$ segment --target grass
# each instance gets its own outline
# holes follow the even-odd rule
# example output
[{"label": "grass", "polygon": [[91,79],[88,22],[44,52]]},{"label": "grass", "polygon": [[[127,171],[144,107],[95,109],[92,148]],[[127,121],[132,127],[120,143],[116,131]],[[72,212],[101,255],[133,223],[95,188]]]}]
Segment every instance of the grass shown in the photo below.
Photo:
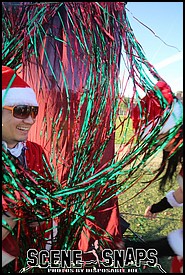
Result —
[{"label": "grass", "polygon": [[[147,206],[157,202],[163,198],[165,194],[160,193],[158,189],[159,185],[157,180],[151,184],[144,191],[140,192],[146,184],[145,182],[149,180],[148,175],[144,174],[142,178],[139,182],[119,196],[119,205],[120,211],[123,217],[126,221],[130,223],[130,228],[133,232],[137,234],[145,240],[150,240],[162,237],[167,235],[171,231],[182,227],[182,223],[181,221],[183,208],[177,208],[169,209],[158,214],[156,218],[152,220],[150,220],[144,217],[144,212]],[[164,270],[168,273],[170,273],[171,258],[165,257],[158,260]],[[154,170],[159,167],[161,160],[161,156],[159,152],[159,156],[152,160],[152,163],[150,163],[148,169],[152,170],[153,168]],[[141,272],[143,273],[161,273],[161,271],[155,268],[148,267]],[[132,130],[131,123],[128,123],[127,135],[125,140],[129,140],[129,139],[133,134]],[[121,141],[120,128],[116,133],[116,145],[118,146]],[[128,228],[123,237],[136,237]],[[174,179],[174,184],[173,189],[178,188],[178,184]],[[131,198],[138,193],[138,195],[132,199]]]},{"label": "grass", "polygon": [[[137,186],[132,187],[127,193],[127,191],[122,195],[120,195],[119,199],[119,203],[120,211],[123,217],[126,221],[130,223],[130,229],[133,231],[145,240],[150,240],[162,237],[167,235],[171,231],[181,227],[182,209],[170,209],[158,214],[158,215],[155,219],[151,220],[148,219],[143,216],[146,207],[160,200],[164,195],[160,194],[158,190],[158,184],[152,184],[148,188],[133,199],[127,202],[125,201],[135,194],[142,188],[142,183],[138,183]],[[171,259],[167,257],[159,260],[164,270],[166,270],[168,274],[170,270]],[[128,228],[123,237],[129,237],[129,235],[137,239]],[[151,268],[147,268],[145,273],[156,273],[156,269]]]}]

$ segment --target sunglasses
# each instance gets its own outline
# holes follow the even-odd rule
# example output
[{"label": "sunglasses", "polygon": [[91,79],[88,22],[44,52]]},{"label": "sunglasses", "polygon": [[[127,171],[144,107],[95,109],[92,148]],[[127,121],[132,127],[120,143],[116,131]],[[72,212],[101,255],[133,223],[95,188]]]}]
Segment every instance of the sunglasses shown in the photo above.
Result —
[{"label": "sunglasses", "polygon": [[35,106],[22,105],[19,105],[11,107],[7,106],[3,106],[4,109],[10,110],[12,111],[12,115],[16,118],[21,119],[25,119],[29,117],[31,114],[32,119],[35,119],[38,114],[38,111],[39,107]]}]

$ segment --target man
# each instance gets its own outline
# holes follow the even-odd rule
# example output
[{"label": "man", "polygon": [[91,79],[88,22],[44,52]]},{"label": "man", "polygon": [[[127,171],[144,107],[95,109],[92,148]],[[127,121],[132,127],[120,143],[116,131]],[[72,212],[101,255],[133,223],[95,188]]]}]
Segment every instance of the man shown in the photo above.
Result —
[{"label": "man", "polygon": [[[35,93],[27,84],[24,80],[19,77],[11,68],[2,65],[2,142],[3,150],[10,161],[12,159],[11,165],[19,168],[19,165],[28,171],[34,170],[38,174],[37,178],[41,176],[47,179],[51,179],[51,175],[47,167],[49,164],[44,162],[45,154],[41,146],[33,142],[27,140],[29,131],[32,126],[35,122],[39,109]],[[23,212],[20,207],[20,213],[14,213],[14,209],[10,208],[8,204],[8,195],[11,191],[8,187],[12,189],[13,183],[7,180],[5,176],[6,172],[6,164],[4,164],[3,169],[4,169],[2,190],[3,188],[3,224],[9,225],[13,229],[14,237],[10,232],[5,225],[2,229],[2,251],[3,249],[2,262],[3,266],[7,265],[7,271],[10,272],[12,267],[12,262],[15,259],[15,265],[14,270],[20,270],[18,259],[18,256],[23,256],[23,261],[26,261],[26,250],[23,255],[21,255],[24,244],[27,250],[35,245],[35,247],[39,246],[40,249],[45,248],[46,242],[43,238],[47,235],[43,233],[46,227],[51,229],[51,224],[41,223],[28,223],[26,219],[17,220],[16,218]],[[21,234],[25,233],[23,239],[21,239]],[[30,216],[32,215],[36,217],[36,213],[31,213]],[[47,183],[44,187],[50,189]],[[31,175],[29,179],[31,182],[33,175]],[[35,231],[37,238],[34,239]],[[19,173],[15,174],[15,180],[18,174]],[[11,264],[11,268],[8,267],[10,262]],[[19,198],[16,203],[19,204]]]}]

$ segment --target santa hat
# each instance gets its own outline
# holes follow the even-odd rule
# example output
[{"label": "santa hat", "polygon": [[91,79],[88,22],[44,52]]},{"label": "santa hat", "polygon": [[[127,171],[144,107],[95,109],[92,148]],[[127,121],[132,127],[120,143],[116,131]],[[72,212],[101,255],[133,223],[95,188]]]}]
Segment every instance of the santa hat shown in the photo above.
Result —
[{"label": "santa hat", "polygon": [[2,105],[5,106],[23,105],[38,106],[38,103],[36,99],[36,95],[32,88],[21,78],[16,74],[14,70],[6,66],[2,66]]},{"label": "santa hat", "polygon": [[[157,126],[159,123],[161,118],[163,118],[166,106],[162,106],[160,102],[158,98],[153,91],[149,91],[144,98],[141,99],[140,103],[135,106],[132,111],[131,115],[133,122],[133,127],[137,135],[140,132],[142,135],[142,137],[146,137],[147,134],[151,131],[153,127]],[[167,119],[164,123],[159,133],[159,134],[163,134],[167,132],[174,127],[183,116],[183,108],[182,103],[178,99],[173,96],[170,86],[166,82],[160,81],[155,85],[154,90],[160,90],[167,103],[167,104],[171,105],[170,113]]]}]

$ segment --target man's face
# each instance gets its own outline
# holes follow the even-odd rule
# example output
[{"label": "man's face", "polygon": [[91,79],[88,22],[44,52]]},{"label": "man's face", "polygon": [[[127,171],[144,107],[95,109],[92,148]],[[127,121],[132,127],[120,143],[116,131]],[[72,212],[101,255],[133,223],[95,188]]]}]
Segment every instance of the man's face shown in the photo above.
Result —
[{"label": "man's face", "polygon": [[31,127],[35,122],[35,118],[34,120],[31,116],[31,114],[28,118],[24,119],[19,119],[14,117],[11,110],[3,109],[2,110],[2,140],[6,142],[8,147],[9,148],[13,148],[17,143],[22,141],[26,141],[28,137],[28,133]]}]

